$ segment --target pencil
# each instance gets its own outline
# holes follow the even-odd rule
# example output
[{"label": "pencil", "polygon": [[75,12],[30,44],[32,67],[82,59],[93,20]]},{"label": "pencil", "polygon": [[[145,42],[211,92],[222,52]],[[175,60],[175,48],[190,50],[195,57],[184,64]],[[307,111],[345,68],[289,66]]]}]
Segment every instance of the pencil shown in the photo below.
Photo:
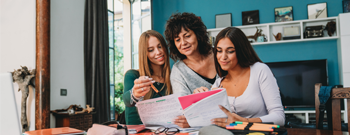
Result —
[{"label": "pencil", "polygon": [[162,96],[157,89],[152,83],[151,85],[152,89],[161,97]]}]

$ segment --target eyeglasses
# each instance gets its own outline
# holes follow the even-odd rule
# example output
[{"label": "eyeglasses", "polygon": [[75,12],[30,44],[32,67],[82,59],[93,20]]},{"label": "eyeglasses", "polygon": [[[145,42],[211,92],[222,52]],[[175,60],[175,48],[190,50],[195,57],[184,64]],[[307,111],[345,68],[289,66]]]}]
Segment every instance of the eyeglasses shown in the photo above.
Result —
[{"label": "eyeglasses", "polygon": [[175,135],[175,134],[180,132],[180,130],[179,129],[174,127],[170,128],[165,127],[161,127],[159,128],[155,131],[153,135],[159,135],[164,132],[166,135]]}]

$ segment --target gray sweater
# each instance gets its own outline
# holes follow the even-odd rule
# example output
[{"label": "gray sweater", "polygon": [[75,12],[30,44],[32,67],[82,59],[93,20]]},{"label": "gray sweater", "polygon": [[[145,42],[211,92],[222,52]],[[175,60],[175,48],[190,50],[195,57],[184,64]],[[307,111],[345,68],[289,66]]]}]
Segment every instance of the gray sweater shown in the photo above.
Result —
[{"label": "gray sweater", "polygon": [[[195,89],[203,86],[208,88],[209,89],[211,88],[212,84],[208,82],[201,77],[191,69],[181,60],[180,60],[173,65],[170,77],[171,85],[172,85],[173,93],[179,93],[182,95],[180,96],[188,95],[192,94]],[[219,78],[217,74],[215,78]]]}]

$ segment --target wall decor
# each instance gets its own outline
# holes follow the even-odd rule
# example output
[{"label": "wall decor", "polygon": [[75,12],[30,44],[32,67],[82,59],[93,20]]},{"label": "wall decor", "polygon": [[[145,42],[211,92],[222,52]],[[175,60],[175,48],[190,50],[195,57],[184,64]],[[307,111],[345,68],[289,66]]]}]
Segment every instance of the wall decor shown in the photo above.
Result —
[{"label": "wall decor", "polygon": [[327,12],[327,3],[317,3],[315,4],[308,4],[307,9],[308,7],[308,19],[315,19],[322,18],[326,18],[328,17]]},{"label": "wall decor", "polygon": [[248,25],[255,24],[259,24],[259,10],[255,10],[251,11],[246,11],[242,12],[242,25]]},{"label": "wall decor", "polygon": [[350,12],[350,0],[343,0],[342,4],[343,2],[343,13],[345,13]]},{"label": "wall decor", "polygon": [[291,6],[287,7],[283,7],[275,8],[275,22],[280,22],[293,21],[293,7]]},{"label": "wall decor", "polygon": [[219,14],[215,15],[215,20],[216,28],[223,28],[232,26],[231,15],[232,17],[231,13],[226,13],[228,14]]}]

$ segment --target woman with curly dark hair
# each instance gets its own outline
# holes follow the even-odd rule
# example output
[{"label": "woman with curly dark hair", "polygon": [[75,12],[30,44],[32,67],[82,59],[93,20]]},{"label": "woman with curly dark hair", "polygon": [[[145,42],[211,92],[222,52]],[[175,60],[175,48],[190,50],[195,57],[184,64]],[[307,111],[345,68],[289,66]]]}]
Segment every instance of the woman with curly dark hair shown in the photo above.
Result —
[{"label": "woman with curly dark hair", "polygon": [[[198,91],[205,91],[209,89],[213,84],[218,77],[215,68],[213,49],[212,45],[209,42],[208,32],[206,27],[202,21],[199,17],[192,13],[177,13],[172,15],[167,22],[165,33],[166,38],[170,52],[170,57],[175,61],[177,61],[173,66],[170,77],[170,80],[172,85],[173,93],[180,93],[182,96],[192,94],[195,89]],[[181,127],[189,127],[187,122],[184,116],[180,116],[175,120],[175,124],[179,125]]]}]

